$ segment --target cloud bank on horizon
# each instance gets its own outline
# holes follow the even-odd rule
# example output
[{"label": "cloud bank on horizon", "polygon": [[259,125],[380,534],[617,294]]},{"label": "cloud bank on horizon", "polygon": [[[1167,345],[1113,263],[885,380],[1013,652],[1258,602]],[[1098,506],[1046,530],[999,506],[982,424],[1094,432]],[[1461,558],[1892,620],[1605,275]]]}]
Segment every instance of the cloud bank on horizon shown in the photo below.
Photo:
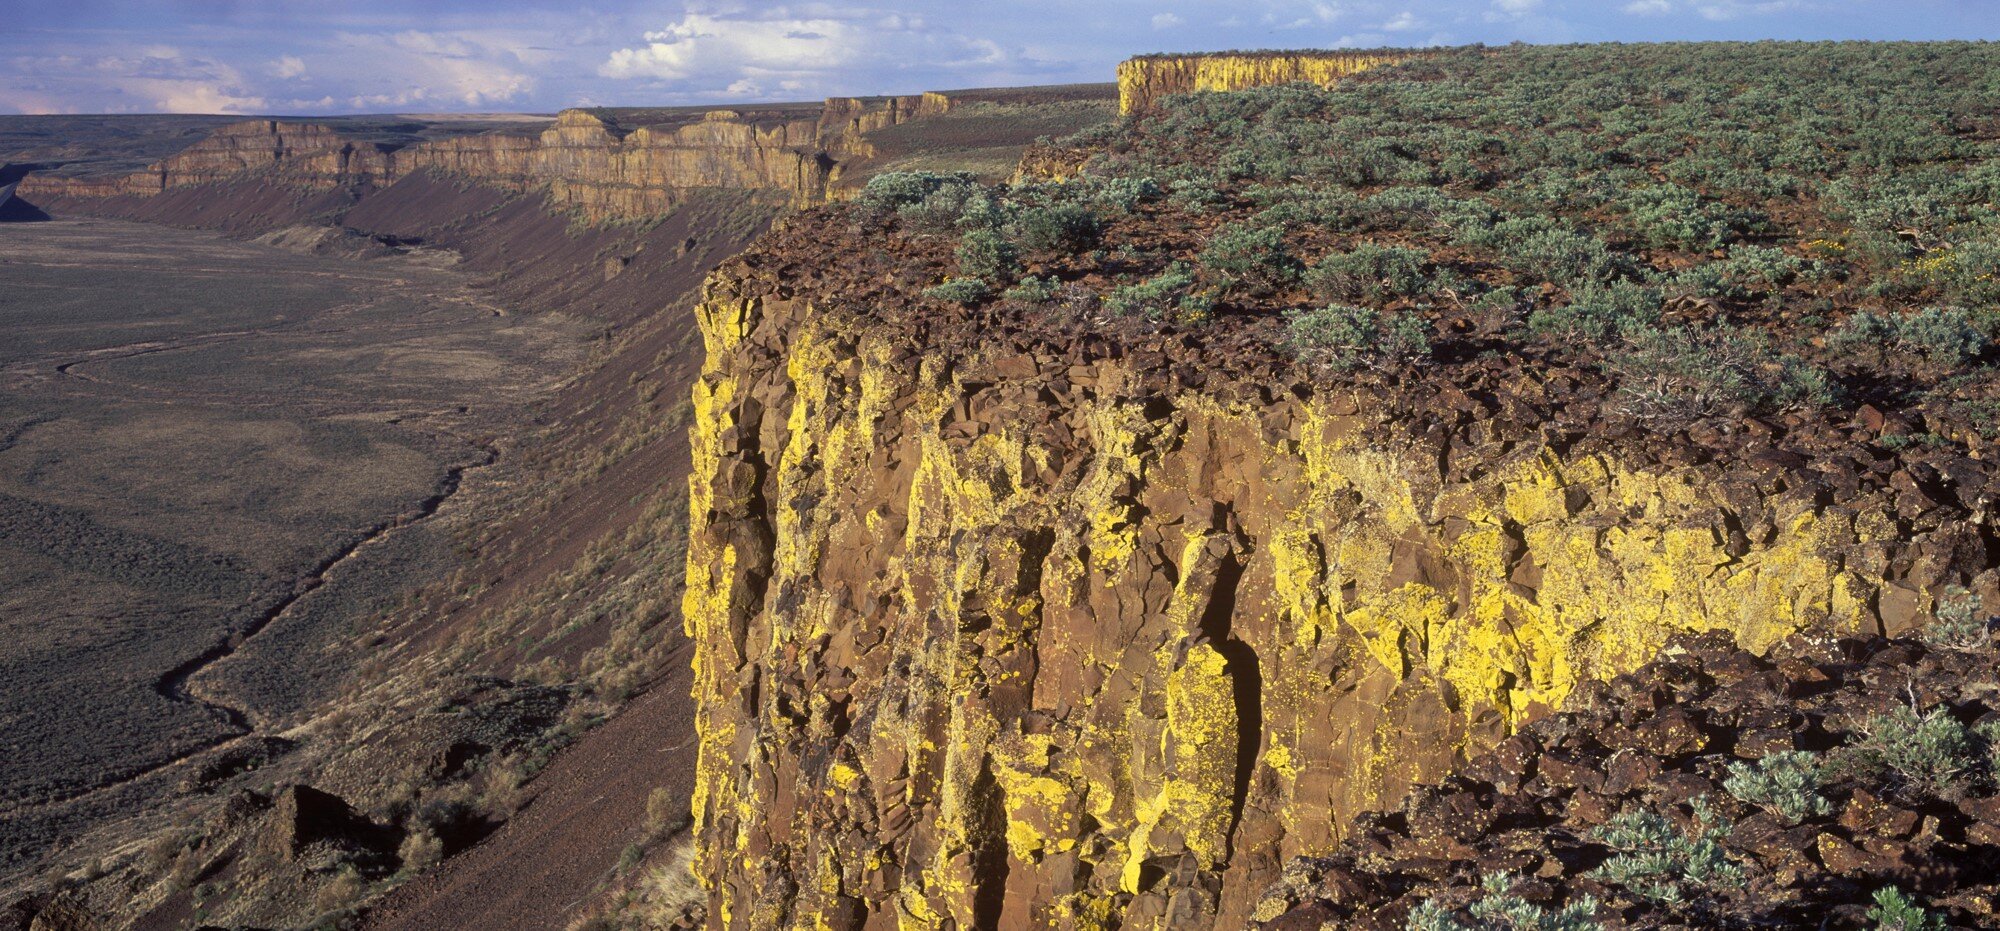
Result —
[{"label": "cloud bank on horizon", "polygon": [[273,114],[547,111],[578,105],[663,105],[791,100],[967,87],[1108,81],[1118,60],[1144,52],[1255,48],[1422,46],[1472,43],[1783,39],[2000,39],[1995,0],[1095,0],[1020,0],[996,5],[934,0],[760,4],[715,0],[602,0],[590,8],[541,0],[446,0],[429,3],[351,0],[336,6],[290,0],[76,0],[11,18],[9,49],[0,53],[0,113],[155,112]]}]

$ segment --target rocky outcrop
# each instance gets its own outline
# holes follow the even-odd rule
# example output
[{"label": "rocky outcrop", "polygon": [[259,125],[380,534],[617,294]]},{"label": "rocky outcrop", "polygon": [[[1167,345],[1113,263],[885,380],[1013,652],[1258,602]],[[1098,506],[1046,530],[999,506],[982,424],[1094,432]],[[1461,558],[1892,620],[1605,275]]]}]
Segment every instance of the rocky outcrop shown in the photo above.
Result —
[{"label": "rocky outcrop", "polygon": [[831,98],[816,112],[766,114],[716,110],[628,128],[589,110],[566,110],[537,135],[489,133],[430,140],[399,148],[351,139],[324,125],[258,119],[228,126],[187,150],[127,176],[105,177],[28,176],[18,191],[24,199],[148,196],[176,188],[260,175],[311,190],[388,184],[414,172],[431,170],[514,191],[546,190],[551,203],[595,221],[656,216],[683,202],[688,189],[717,188],[775,191],[799,206],[822,203],[839,162],[871,156],[865,133],[949,111],[954,99],[941,93],[885,98]]},{"label": "rocky outcrop", "polygon": [[1224,91],[1299,82],[1330,86],[1360,71],[1406,60],[1412,52],[1362,52],[1308,51],[1290,52],[1145,56],[1124,61],[1117,69],[1121,112],[1128,114],[1151,110],[1158,100],[1169,95],[1206,91]]},{"label": "rocky outcrop", "polygon": [[[1995,927],[1995,865],[2000,863],[2000,807],[1989,762],[1961,755],[1945,784],[1912,784],[1868,761],[1869,734],[1915,706],[1925,710],[1934,737],[1995,720],[1996,650],[1983,629],[1949,646],[1872,638],[1793,637],[1764,657],[1744,653],[1716,634],[1677,638],[1654,664],[1581,693],[1568,712],[1537,722],[1437,785],[1421,787],[1394,810],[1364,816],[1334,857],[1295,860],[1252,912],[1262,927],[1402,931],[1420,902],[1457,910],[1493,896],[1480,888],[1483,879],[1511,876],[1518,894],[1548,908],[1595,898],[1597,927],[1648,929],[1702,927],[1879,928],[1867,915],[1873,895],[1892,886],[1939,911],[1953,928]],[[1681,903],[1656,902],[1598,871],[1615,853],[1602,833],[1613,818],[1648,812],[1692,834],[1699,809],[1725,861],[1742,873],[1742,881],[1691,892]],[[1787,798],[1729,783],[1775,762],[1814,770],[1813,785]]]},{"label": "rocky outcrop", "polygon": [[38,195],[79,196],[152,195],[172,188],[206,184],[261,172],[282,172],[288,180],[313,188],[386,182],[393,179],[392,153],[376,145],[349,140],[331,128],[316,124],[269,120],[251,120],[224,127],[180,153],[128,175],[106,178],[66,178],[32,174],[22,181],[17,193],[29,201]]},{"label": "rocky outcrop", "polygon": [[686,622],[697,643],[699,875],[711,882],[711,923],[722,928],[1219,927],[1242,922],[1290,858],[1334,851],[1352,814],[1395,806],[1406,791],[1550,712],[1582,686],[1639,667],[1679,632],[1713,631],[1758,652],[1805,628],[1894,632],[1913,624],[1948,580],[1995,584],[1977,521],[1898,528],[1894,492],[1831,494],[1774,460],[1736,470],[1635,462],[1609,448],[1588,452],[1492,409],[1456,441],[1404,427],[1371,395],[1176,367],[1156,349],[1114,350],[1091,338],[1051,346],[1001,329],[958,340],[940,327],[820,303],[811,281],[755,256],[717,274],[699,311],[710,357],[696,388]]}]

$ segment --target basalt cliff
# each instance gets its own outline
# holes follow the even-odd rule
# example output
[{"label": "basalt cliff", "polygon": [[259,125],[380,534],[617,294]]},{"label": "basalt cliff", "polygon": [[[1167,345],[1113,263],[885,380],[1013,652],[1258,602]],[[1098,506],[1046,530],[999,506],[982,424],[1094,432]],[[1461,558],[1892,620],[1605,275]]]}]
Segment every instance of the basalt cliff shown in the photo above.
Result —
[{"label": "basalt cliff", "polygon": [[1405,60],[1415,53],[1303,51],[1144,56],[1127,60],[1119,65],[1118,76],[1121,111],[1128,114],[1153,110],[1160,99],[1169,95],[1242,89],[1299,82],[1329,87],[1348,77],[1376,67]]},{"label": "basalt cliff", "polygon": [[[128,175],[90,178],[32,173],[21,183],[18,195],[30,202],[122,196],[148,197],[172,190],[230,181],[265,179],[308,190],[385,187],[412,173],[434,172],[516,192],[546,190],[549,203],[593,222],[659,216],[682,201],[686,191],[705,188],[774,191],[798,207],[825,202],[845,163],[873,154],[866,134],[909,121],[942,115],[966,97],[964,93],[931,92],[898,97],[829,99],[823,104],[648,111],[564,110],[539,133],[495,132],[446,136],[405,145],[371,139],[315,123],[259,119],[227,126],[182,152]],[[988,93],[978,99],[1009,99]]]},{"label": "basalt cliff", "polygon": [[1939,517],[1994,494],[1982,472],[1963,475],[1958,498],[1923,499],[1862,477],[1819,474],[1779,452],[1731,470],[1671,462],[1538,427],[1531,378],[1512,397],[1441,396],[1434,416],[1412,419],[1371,393],[1317,389],[1310,380],[1215,370],[1194,342],[1045,341],[1023,331],[876,316],[867,296],[824,287],[802,267],[757,254],[716,274],[698,311],[709,353],[696,398],[686,621],[696,643],[701,759],[695,803],[714,926],[734,928],[1224,927],[1241,923],[1290,858],[1334,850],[1350,815],[1382,807],[1559,706],[1577,687],[1639,667],[1676,633],[1714,630],[1757,652],[1804,628],[1893,633],[1913,625],[1942,580],[1991,558],[1979,528]]},{"label": "basalt cliff", "polygon": [[[685,407],[633,414],[668,446],[687,434],[684,622],[696,760],[660,756],[693,818],[674,862],[605,887],[630,900],[692,878],[697,897],[616,927],[898,930],[1406,927],[1417,908],[1470,910],[1493,872],[1553,908],[1606,897],[1605,928],[1723,927],[1600,881],[1609,848],[1593,831],[1645,806],[1692,825],[1712,795],[1731,817],[1759,927],[1815,919],[1858,929],[1868,897],[1894,880],[1963,916],[1992,913],[1982,876],[2000,857],[1999,751],[1972,792],[1919,802],[1877,776],[1828,776],[1826,809],[1782,826],[1724,788],[1733,765],[1872,739],[1870,713],[1935,709],[2000,737],[2000,710],[1989,710],[1992,633],[1977,604],[2000,604],[1998,317],[1936,309],[1998,294],[1973,261],[1994,256],[1992,136],[1965,99],[1928,102],[1993,69],[1985,46],[1916,55],[1891,68],[1873,48],[1732,46],[1154,55],[1119,68],[1120,120],[1026,149],[1009,185],[906,171],[856,192],[880,155],[982,152],[979,128],[896,135],[944,123],[969,98],[943,94],[711,111],[566,111],[538,134],[472,134],[396,146],[278,121],[242,125],[133,177],[98,183],[29,177],[23,196],[135,198],[259,176],[309,190],[397,185],[417,199],[468,200],[444,229],[477,239],[488,211],[531,211],[488,186],[594,221],[656,216],[699,187],[775,190],[799,208],[711,271],[691,309],[705,353]],[[695,230],[580,223],[536,215],[545,238],[592,236],[563,266],[642,305],[657,255],[688,256]],[[1854,166],[1909,165],[1935,154],[1928,215],[1864,210]],[[1754,129],[1797,158],[1717,181]],[[1869,104],[1804,128],[1837,73]],[[457,906],[447,897],[389,908],[386,927],[424,927]],[[1878,138],[1876,105],[1929,134],[1926,147]],[[1962,643],[1909,642],[1956,610]],[[392,232],[380,199],[344,215],[353,225]],[[679,487],[663,453],[630,468]],[[679,346],[601,375],[635,378]],[[1689,135],[1691,120],[1736,126],[1739,136]],[[1572,117],[1619,105],[1620,124]]]}]

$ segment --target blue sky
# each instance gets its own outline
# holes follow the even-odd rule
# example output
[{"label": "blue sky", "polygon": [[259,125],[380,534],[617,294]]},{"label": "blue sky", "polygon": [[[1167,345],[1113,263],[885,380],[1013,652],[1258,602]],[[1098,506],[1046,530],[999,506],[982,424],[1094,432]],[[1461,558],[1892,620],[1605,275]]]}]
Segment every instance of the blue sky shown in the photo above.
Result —
[{"label": "blue sky", "polygon": [[0,0],[8,40],[0,53],[0,112],[174,112],[294,114],[549,111],[572,105],[655,105],[797,99],[966,87],[1111,80],[1116,61],[1143,52],[1243,48],[1724,39],[2000,39],[2000,0],[1230,0],[1226,2],[1102,0],[894,0],[773,4],[602,0],[588,5],[537,0],[314,0],[183,0],[176,2],[85,0]]}]

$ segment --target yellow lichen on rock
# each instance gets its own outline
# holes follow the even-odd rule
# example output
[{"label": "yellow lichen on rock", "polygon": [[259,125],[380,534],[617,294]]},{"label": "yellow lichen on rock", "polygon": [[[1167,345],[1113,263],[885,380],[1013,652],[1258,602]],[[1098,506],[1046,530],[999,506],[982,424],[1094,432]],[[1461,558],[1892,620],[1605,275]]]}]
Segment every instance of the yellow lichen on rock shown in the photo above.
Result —
[{"label": "yellow lichen on rock", "polygon": [[1327,51],[1242,54],[1211,54],[1141,57],[1122,62],[1118,70],[1121,112],[1128,114],[1149,110],[1163,96],[1196,92],[1225,91],[1299,82],[1330,86],[1359,72],[1408,59],[1410,53],[1388,53]]},{"label": "yellow lichen on rock", "polygon": [[1227,924],[1242,920],[1284,856],[1327,853],[1348,815],[1397,803],[1405,789],[1556,707],[1582,683],[1636,668],[1674,632],[1722,629],[1754,649],[1808,625],[1872,626],[1880,580],[1847,555],[1890,545],[1861,512],[1739,484],[1726,494],[1706,472],[1625,466],[1613,456],[1523,444],[1464,474],[1365,413],[1365,397],[1228,404],[1200,391],[1158,394],[1112,360],[1085,367],[1030,356],[921,353],[849,318],[719,286],[699,313],[712,355],[696,389],[687,627],[697,642],[701,864],[715,872],[711,911],[724,927],[861,928],[873,915],[907,928],[1145,926],[1175,907]]}]

